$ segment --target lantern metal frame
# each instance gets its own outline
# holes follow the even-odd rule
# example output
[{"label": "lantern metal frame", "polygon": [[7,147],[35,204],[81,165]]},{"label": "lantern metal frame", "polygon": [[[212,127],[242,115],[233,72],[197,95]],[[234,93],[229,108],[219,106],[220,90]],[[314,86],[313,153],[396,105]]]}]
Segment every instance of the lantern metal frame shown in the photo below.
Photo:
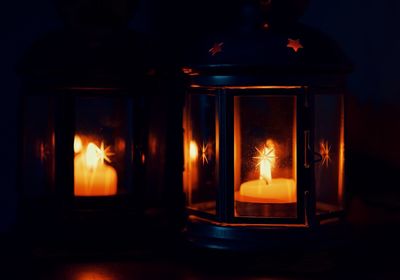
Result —
[{"label": "lantern metal frame", "polygon": [[[155,55],[149,41],[128,29],[121,28],[116,30],[102,30],[95,32],[80,30],[63,30],[49,34],[35,44],[25,58],[19,69],[22,82],[22,88],[20,96],[18,183],[17,188],[19,197],[18,214],[18,224],[19,232],[31,232],[29,238],[46,246],[52,242],[56,246],[65,246],[72,250],[87,247],[94,252],[109,247],[123,251],[128,250],[134,246],[141,247],[143,240],[151,240],[155,244],[161,243],[162,237],[155,243],[152,235],[161,230],[165,230],[167,236],[179,226],[181,216],[175,213],[183,211],[180,177],[181,163],[176,158],[176,154],[181,152],[181,142],[174,139],[181,131],[181,103],[177,83],[171,78],[164,61]],[[132,109],[124,118],[130,120],[121,125],[125,128],[129,125],[133,135],[122,136],[126,142],[125,156],[130,158],[131,165],[126,172],[130,177],[126,193],[109,196],[80,197],[74,195],[74,142],[76,119],[76,101],[78,97],[89,98],[128,98],[132,100]],[[33,186],[24,178],[27,166],[24,162],[24,145],[30,146],[33,153],[35,143],[26,143],[25,128],[30,125],[25,116],[28,107],[32,115],[37,109],[27,100],[37,96],[49,101],[43,108],[49,109],[54,120],[40,119],[45,122],[52,121],[54,154],[54,179],[51,187],[40,185],[46,190],[38,196],[32,195]],[[155,139],[155,152],[150,155],[151,146],[150,135]],[[151,170],[158,174],[157,178],[149,180]],[[142,153],[147,153],[143,164]],[[167,88],[161,93],[161,84]],[[35,134],[37,129],[31,128]]]},{"label": "lantern metal frame", "polygon": [[[182,70],[187,80],[186,96],[193,94],[214,94],[217,99],[217,116],[219,123],[219,156],[216,215],[193,209],[187,206],[188,219],[184,232],[186,237],[194,246],[235,250],[253,250],[307,246],[335,238],[330,233],[340,230],[345,213],[346,197],[344,191],[344,168],[342,164],[342,185],[340,207],[323,213],[317,211],[316,187],[314,169],[315,164],[321,161],[321,156],[314,151],[315,95],[334,95],[340,98],[341,129],[344,129],[344,110],[346,90],[346,76],[351,68],[350,64],[335,44],[317,32],[308,29],[302,26],[295,26],[294,31],[307,40],[308,45],[328,46],[326,52],[308,53],[306,57],[288,48],[286,52],[281,51],[287,45],[282,45],[282,38],[293,36],[285,30],[261,30],[218,35],[202,41],[196,41]],[[233,96],[266,96],[296,96],[297,150],[297,218],[234,217],[234,169],[233,165],[234,145],[233,141],[234,121]],[[205,52],[217,42],[224,42],[224,48],[215,54]],[[264,48],[265,52],[248,53],[254,44],[259,44],[258,51]],[[276,58],[273,54],[273,50],[280,50]],[[341,141],[344,142],[345,133],[341,131]],[[335,225],[334,231],[329,225]]]}]

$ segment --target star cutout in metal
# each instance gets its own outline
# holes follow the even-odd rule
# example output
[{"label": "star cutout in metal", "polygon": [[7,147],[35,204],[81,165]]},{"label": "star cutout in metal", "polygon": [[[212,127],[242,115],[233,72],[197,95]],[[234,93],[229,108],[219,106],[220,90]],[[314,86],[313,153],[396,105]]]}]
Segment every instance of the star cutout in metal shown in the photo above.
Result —
[{"label": "star cutout in metal", "polygon": [[214,56],[218,53],[223,51],[222,50],[223,42],[219,43],[215,43],[211,49],[209,49],[209,54],[210,52],[212,56]]},{"label": "star cutout in metal", "polygon": [[206,164],[208,164],[208,160],[207,155],[208,144],[205,145],[203,141],[202,149],[201,147],[202,153],[202,160],[203,166]]},{"label": "star cutout in metal", "polygon": [[329,166],[329,162],[333,160],[331,158],[330,156],[331,146],[328,141],[322,140],[320,143],[320,153],[322,157],[322,166],[326,166],[327,167]]},{"label": "star cutout in metal", "polygon": [[304,48],[302,44],[300,43],[300,39],[295,39],[297,40],[291,39],[289,37],[287,47],[293,49],[293,51],[297,53],[299,50],[300,49]]}]

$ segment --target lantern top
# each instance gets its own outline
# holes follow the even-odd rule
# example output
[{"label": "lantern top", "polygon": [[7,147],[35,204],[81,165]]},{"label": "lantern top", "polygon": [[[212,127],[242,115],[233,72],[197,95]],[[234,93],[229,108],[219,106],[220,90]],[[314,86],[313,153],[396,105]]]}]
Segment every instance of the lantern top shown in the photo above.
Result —
[{"label": "lantern top", "polygon": [[26,55],[20,65],[19,72],[25,83],[37,86],[55,88],[116,88],[137,87],[142,80],[154,74],[156,52],[151,52],[152,44],[142,35],[126,28],[125,29],[94,31],[87,32],[68,29],[51,33],[35,43]]},{"label": "lantern top", "polygon": [[275,81],[282,77],[293,77],[284,83],[299,84],[298,81],[306,82],[304,77],[307,76],[311,80],[318,76],[331,77],[345,76],[352,69],[351,64],[344,53],[335,42],[320,32],[297,22],[298,18],[302,15],[310,0],[242,0],[239,8],[240,14],[237,18],[237,26],[232,27],[229,31],[219,34],[209,35],[205,38],[195,39],[186,46],[183,72],[193,76],[232,75],[241,76],[245,75],[252,76],[257,75],[279,77],[271,79]]},{"label": "lantern top", "polygon": [[326,74],[347,74],[351,69],[351,64],[345,55],[335,42],[320,32],[300,24],[293,25],[282,28],[278,28],[265,24],[250,30],[237,30],[223,34],[211,36],[203,40],[195,40],[188,49],[184,67],[197,74],[243,74],[247,72],[251,74],[265,74],[269,73],[278,74],[307,74],[311,75]]}]

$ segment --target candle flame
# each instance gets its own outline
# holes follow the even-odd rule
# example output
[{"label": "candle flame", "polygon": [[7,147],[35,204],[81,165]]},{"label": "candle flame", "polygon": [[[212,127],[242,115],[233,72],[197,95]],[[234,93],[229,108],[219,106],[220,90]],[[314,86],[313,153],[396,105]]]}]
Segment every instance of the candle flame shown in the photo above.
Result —
[{"label": "candle flame", "polygon": [[87,147],[85,156],[86,160],[86,165],[90,168],[91,168],[95,169],[98,165],[100,159],[99,156],[98,150],[99,148],[93,143],[89,143]]},{"label": "candle flame", "polygon": [[81,138],[77,135],[75,135],[74,140],[74,152],[77,153],[81,152],[82,150],[82,142]]},{"label": "candle flame", "polygon": [[191,140],[193,141],[190,141],[189,150],[190,159],[193,161],[197,160],[198,156],[198,147],[195,141]]},{"label": "candle flame", "polygon": [[268,185],[272,182],[272,167],[274,166],[276,157],[275,152],[274,144],[273,144],[272,140],[267,140],[265,145],[263,149],[259,150],[256,146],[257,153],[258,151],[258,156],[254,157],[254,158],[258,160],[257,167],[260,166],[260,180],[265,180]]},{"label": "candle flame", "polygon": [[86,150],[85,157],[86,161],[86,165],[90,168],[94,169],[95,168],[100,164],[104,164],[104,161],[111,163],[110,156],[114,155],[115,154],[110,152],[110,146],[104,148],[104,143],[102,142],[100,147],[97,146],[97,145],[92,142],[90,142],[87,147]]}]

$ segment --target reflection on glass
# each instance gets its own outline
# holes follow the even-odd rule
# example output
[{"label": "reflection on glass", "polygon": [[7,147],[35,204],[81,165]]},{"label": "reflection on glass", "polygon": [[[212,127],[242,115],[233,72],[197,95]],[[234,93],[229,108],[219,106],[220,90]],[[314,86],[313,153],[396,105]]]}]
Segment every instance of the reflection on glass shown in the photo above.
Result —
[{"label": "reflection on glass", "polygon": [[333,212],[341,210],[343,206],[343,189],[344,167],[344,120],[343,97],[339,95],[315,95],[315,149],[320,155],[320,161],[315,166],[316,187],[317,209],[317,213],[321,214]]},{"label": "reflection on glass", "polygon": [[184,121],[185,131],[185,162],[184,183],[187,199],[188,208],[205,212],[212,214],[216,214],[216,201],[217,175],[216,136],[216,103],[215,96],[206,94],[192,94],[187,97],[185,109],[185,117]]},{"label": "reflection on glass", "polygon": [[294,96],[237,96],[234,100],[234,156],[235,188],[235,217],[296,217],[297,190],[296,181],[296,100]]}]

